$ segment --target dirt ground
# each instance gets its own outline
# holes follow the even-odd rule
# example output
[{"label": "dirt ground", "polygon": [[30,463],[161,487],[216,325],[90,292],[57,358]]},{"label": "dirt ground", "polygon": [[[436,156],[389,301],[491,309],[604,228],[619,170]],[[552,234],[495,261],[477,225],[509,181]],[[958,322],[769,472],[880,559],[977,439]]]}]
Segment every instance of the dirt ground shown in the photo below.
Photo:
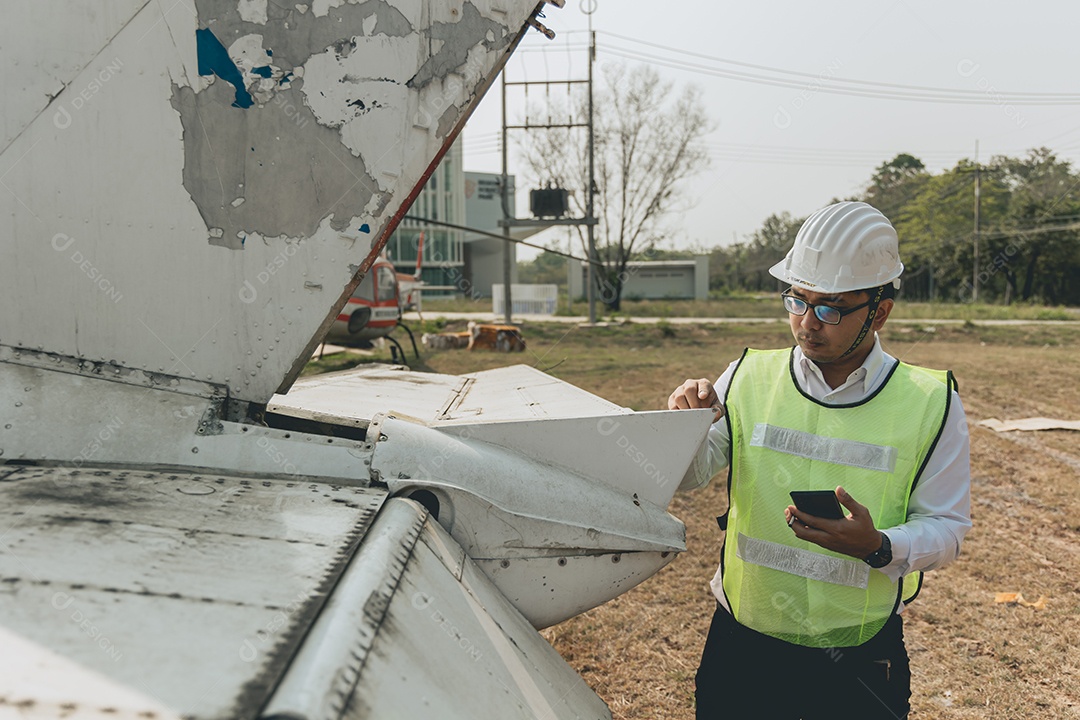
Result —
[{"label": "dirt ground", "polygon": [[[972,457],[973,526],[957,563],[928,575],[921,595],[905,614],[906,641],[913,662],[913,718],[1080,718],[1080,444],[1080,433],[1064,431],[998,434],[977,425],[978,420],[1041,416],[1080,420],[1080,327],[1029,326],[997,328],[970,325],[938,328],[896,327],[882,333],[886,350],[908,362],[955,371],[969,421]],[[609,704],[615,718],[659,720],[693,718],[693,679],[714,603],[707,584],[714,571],[722,538],[714,519],[727,505],[724,482],[715,482],[701,491],[676,495],[670,511],[686,523],[688,551],[653,578],[619,598],[543,633]],[[426,356],[427,369],[457,373],[519,361],[534,365],[581,387],[638,410],[663,408],[670,390],[687,377],[716,377],[744,346],[779,347],[791,344],[784,324],[767,326],[574,328],[535,325],[523,329],[530,349],[518,358],[451,351]],[[994,603],[997,592],[1018,592],[1031,601],[1046,597],[1045,609]]]}]

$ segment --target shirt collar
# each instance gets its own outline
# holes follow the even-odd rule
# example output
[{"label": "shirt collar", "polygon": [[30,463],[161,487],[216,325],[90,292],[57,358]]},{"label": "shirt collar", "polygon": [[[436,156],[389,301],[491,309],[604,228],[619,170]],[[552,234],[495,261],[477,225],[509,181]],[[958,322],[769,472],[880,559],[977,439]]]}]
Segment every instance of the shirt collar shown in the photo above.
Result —
[{"label": "shirt collar", "polygon": [[[826,395],[846,389],[857,383],[861,383],[862,394],[869,394],[879,382],[881,374],[886,362],[886,357],[881,345],[879,337],[875,331],[873,347],[861,366],[852,372],[843,384],[825,394]],[[794,365],[797,382],[805,389],[808,383],[808,375],[811,375],[827,388],[827,384],[821,371],[817,364],[805,356],[797,344],[794,349]]]}]

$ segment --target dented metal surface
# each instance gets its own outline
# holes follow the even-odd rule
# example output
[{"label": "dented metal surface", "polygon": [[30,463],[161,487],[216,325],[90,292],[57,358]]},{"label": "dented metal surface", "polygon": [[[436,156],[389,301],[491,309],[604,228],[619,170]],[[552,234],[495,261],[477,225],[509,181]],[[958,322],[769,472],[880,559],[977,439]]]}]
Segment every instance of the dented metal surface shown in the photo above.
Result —
[{"label": "dented metal surface", "polygon": [[[6,531],[0,543],[0,624],[40,647],[101,673],[118,686],[143,693],[186,717],[243,718],[265,701],[385,497],[385,491],[308,483],[130,470],[23,468],[0,480],[0,522]],[[0,676],[0,695],[19,692]],[[110,695],[103,689],[100,703],[107,708]]]},{"label": "dented metal surface", "polygon": [[228,394],[224,387],[154,371],[135,369],[110,362],[85,360],[31,349],[0,346],[0,363],[90,378],[167,391],[202,398],[222,399]]}]

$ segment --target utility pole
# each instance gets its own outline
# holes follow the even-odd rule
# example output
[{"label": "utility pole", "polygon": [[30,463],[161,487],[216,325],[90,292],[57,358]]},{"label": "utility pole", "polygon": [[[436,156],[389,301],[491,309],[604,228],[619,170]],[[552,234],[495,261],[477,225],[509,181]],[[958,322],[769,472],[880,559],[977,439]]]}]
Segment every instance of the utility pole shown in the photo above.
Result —
[{"label": "utility pole", "polygon": [[589,165],[586,220],[590,222],[587,226],[588,246],[588,289],[589,323],[594,326],[597,321],[595,297],[595,275],[597,264],[595,241],[595,168],[594,145],[594,103],[593,80],[594,65],[596,54],[595,33],[592,29],[592,13],[588,14],[590,39],[588,73],[588,161]]},{"label": "utility pole", "polygon": [[979,275],[980,216],[981,198],[981,175],[978,157],[978,139],[975,143],[975,186],[974,209],[974,247],[972,293],[972,302],[978,302]]},{"label": "utility pole", "polygon": [[[595,35],[592,31],[591,14],[595,11],[597,0],[587,0],[583,10],[589,17],[590,38],[588,80],[577,79],[534,81],[508,81],[506,67],[502,73],[502,135],[501,139],[502,167],[503,236],[506,241],[507,249],[504,255],[504,321],[509,324],[511,320],[511,278],[512,264],[510,259],[511,231],[512,227],[539,227],[544,228],[560,225],[587,225],[588,253],[586,259],[590,323],[596,323],[594,288],[595,281],[594,268],[597,263],[595,245],[594,227],[596,223],[594,190],[595,186],[593,113],[593,66],[596,54]],[[585,218],[572,218],[516,219],[511,212],[511,199],[509,191],[508,160],[508,131],[516,130],[553,129],[551,128],[588,128],[588,174]],[[528,87],[541,86],[549,93],[552,86],[563,87],[570,93],[572,87],[584,84],[588,86],[588,115],[587,122],[574,121],[572,116],[564,123],[552,122],[549,108],[547,122],[535,123],[527,116],[524,123],[509,124],[507,116],[507,87],[523,87],[527,97]],[[545,33],[549,38],[553,38],[555,33]]]},{"label": "utility pole", "polygon": [[505,68],[501,74],[502,82],[502,115],[503,125],[501,143],[502,166],[501,179],[501,189],[503,213],[504,217],[503,233],[505,240],[503,250],[503,275],[504,323],[510,325],[512,318],[512,293],[511,289],[512,275],[512,249],[510,220],[512,216],[510,210],[510,196],[508,176],[508,144],[506,139],[507,121],[507,88],[506,73]]}]

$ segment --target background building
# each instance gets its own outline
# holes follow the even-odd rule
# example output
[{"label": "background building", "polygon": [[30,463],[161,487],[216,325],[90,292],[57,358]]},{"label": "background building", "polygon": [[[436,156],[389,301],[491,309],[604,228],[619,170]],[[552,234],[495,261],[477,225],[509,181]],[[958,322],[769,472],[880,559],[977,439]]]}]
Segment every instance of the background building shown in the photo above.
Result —
[{"label": "background building", "polygon": [[[709,275],[707,255],[696,255],[693,259],[653,261],[628,264],[621,298],[625,300],[642,299],[707,299]],[[586,295],[586,273],[584,264],[577,260],[569,260],[570,297],[578,299]]]},{"label": "background building", "polygon": [[[471,289],[473,297],[491,297],[492,285],[504,282],[503,256],[508,249],[511,254],[512,283],[517,283],[517,245],[497,239],[475,234],[465,233],[465,249],[467,275],[473,284]],[[501,193],[501,175],[497,173],[465,172],[465,202],[467,223],[469,227],[491,233],[502,234],[503,230],[498,223],[504,218]],[[516,217],[513,199],[515,195],[515,179],[512,175],[507,177],[510,190],[512,216]],[[511,237],[522,238],[522,229],[513,229]]]},{"label": "background building", "polygon": [[[503,256],[507,245],[503,240],[405,218],[387,243],[388,257],[399,272],[412,274],[415,270],[418,242],[421,230],[424,234],[422,278],[430,289],[424,291],[425,296],[460,295],[471,298],[491,297],[493,283],[503,283]],[[490,233],[503,234],[499,223],[503,215],[499,173],[463,172],[460,138],[450,149],[410,209],[408,215],[470,227]],[[544,228],[514,228],[513,238],[524,239]],[[516,246],[510,243],[512,282],[517,283]],[[515,178],[510,174],[511,214],[515,216]]]},{"label": "background building", "polygon": [[[411,274],[415,271],[419,235],[425,233],[421,279],[429,285],[439,287],[458,285],[465,272],[465,260],[462,231],[404,218],[387,243],[387,254],[397,271]],[[463,164],[460,140],[452,145],[407,214],[460,225],[466,225]]]}]

